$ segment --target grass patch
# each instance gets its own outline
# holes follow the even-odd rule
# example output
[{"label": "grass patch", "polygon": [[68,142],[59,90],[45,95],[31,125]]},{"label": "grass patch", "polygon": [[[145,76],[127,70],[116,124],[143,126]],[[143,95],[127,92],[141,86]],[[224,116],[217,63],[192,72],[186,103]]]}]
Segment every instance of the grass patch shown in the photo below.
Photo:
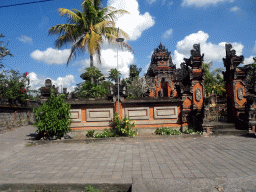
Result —
[{"label": "grass patch", "polygon": [[192,135],[197,134],[202,134],[202,132],[200,131],[198,131],[192,128],[193,129],[188,129],[183,132],[182,132],[179,130],[173,129],[168,127],[164,127],[164,126],[160,128],[156,128],[155,134],[158,135],[173,135],[188,134]]},{"label": "grass patch", "polygon": [[182,133],[178,130],[169,128],[170,127],[164,127],[164,126],[160,128],[157,128],[155,132],[157,136],[158,135],[179,135]]}]

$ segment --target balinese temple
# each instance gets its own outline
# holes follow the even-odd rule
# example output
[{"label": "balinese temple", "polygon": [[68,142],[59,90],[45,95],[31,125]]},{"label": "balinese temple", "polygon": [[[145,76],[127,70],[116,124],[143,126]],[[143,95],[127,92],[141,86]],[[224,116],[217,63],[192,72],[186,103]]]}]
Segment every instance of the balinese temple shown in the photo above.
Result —
[{"label": "balinese temple", "polygon": [[176,70],[176,66],[172,63],[171,52],[168,52],[168,49],[164,49],[166,48],[160,43],[160,45],[153,52],[150,65],[146,74],[146,79],[151,79],[152,83],[156,80],[157,86],[153,85],[150,89],[150,97],[168,97],[173,96],[173,88],[172,79]]}]

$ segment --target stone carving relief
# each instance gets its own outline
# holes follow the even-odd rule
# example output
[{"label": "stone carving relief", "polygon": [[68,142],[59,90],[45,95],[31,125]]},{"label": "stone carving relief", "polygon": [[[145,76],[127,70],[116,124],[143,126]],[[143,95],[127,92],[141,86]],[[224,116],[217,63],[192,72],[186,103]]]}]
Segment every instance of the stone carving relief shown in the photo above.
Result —
[{"label": "stone carving relief", "polygon": [[237,96],[239,100],[242,100],[243,98],[243,90],[240,86],[237,90]]},{"label": "stone carving relief", "polygon": [[197,88],[195,91],[195,98],[198,103],[201,99],[201,89]]}]

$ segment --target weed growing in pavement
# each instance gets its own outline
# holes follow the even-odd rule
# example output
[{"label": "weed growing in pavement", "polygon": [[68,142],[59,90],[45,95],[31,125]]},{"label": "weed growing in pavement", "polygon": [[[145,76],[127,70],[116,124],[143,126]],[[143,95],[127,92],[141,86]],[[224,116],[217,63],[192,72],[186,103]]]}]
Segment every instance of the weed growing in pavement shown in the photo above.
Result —
[{"label": "weed growing in pavement", "polygon": [[155,133],[158,135],[180,135],[181,133],[179,130],[173,129],[166,127],[162,126],[164,127],[158,128],[156,129]]},{"label": "weed growing in pavement", "polygon": [[95,130],[89,130],[86,135],[89,139],[89,137],[94,137],[94,134]]},{"label": "weed growing in pavement", "polygon": [[187,134],[192,134],[190,135],[197,134],[202,134],[202,132],[201,131],[197,131],[194,129],[188,129],[186,130],[182,133]]},{"label": "weed growing in pavement", "polygon": [[86,192],[102,192],[102,190],[98,190],[94,189],[90,184],[88,187],[85,187]]},{"label": "weed growing in pavement", "polygon": [[104,129],[104,131],[100,133],[96,133],[94,136],[94,138],[104,138],[111,137],[115,137],[116,135],[113,131],[108,129]]},{"label": "weed growing in pavement", "polygon": [[29,147],[33,145],[33,143],[28,143],[27,142],[26,147]]}]

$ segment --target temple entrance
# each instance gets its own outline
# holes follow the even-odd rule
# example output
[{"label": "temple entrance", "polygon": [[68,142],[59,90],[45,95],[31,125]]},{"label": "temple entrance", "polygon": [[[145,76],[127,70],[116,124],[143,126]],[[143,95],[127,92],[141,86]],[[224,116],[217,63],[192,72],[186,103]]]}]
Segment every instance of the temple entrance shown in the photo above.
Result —
[{"label": "temple entrance", "polygon": [[165,78],[162,78],[161,83],[161,89],[158,94],[160,98],[161,97],[168,97],[168,82],[165,81]]}]

